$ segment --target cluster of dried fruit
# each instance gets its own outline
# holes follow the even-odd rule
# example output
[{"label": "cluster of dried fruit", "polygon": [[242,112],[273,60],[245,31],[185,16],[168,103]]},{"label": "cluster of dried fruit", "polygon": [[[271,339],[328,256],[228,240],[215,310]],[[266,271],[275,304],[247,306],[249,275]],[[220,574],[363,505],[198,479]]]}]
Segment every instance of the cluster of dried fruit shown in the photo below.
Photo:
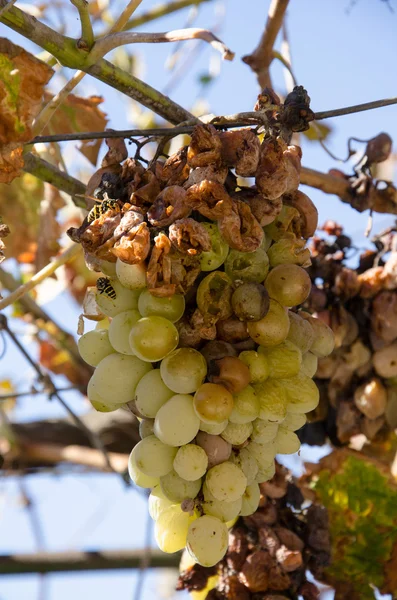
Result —
[{"label": "cluster of dried fruit", "polygon": [[301,441],[312,444],[323,444],[328,436],[334,444],[347,443],[356,434],[364,434],[368,440],[379,439],[397,427],[397,231],[393,226],[373,239],[376,249],[367,251],[360,256],[358,269],[354,270],[343,265],[352,245],[350,238],[344,235],[342,227],[334,222],[326,222],[322,229],[332,238],[324,239],[315,236],[312,243],[312,265],[309,271],[313,281],[317,281],[307,302],[308,307],[333,329],[335,337],[335,349],[332,355],[319,360],[316,381],[320,390],[320,404],[309,416],[310,423],[300,432]]},{"label": "cluster of dried fruit", "polygon": [[229,548],[225,557],[215,568],[205,568],[197,564],[189,564],[185,556],[182,560],[182,569],[177,588],[190,590],[194,600],[251,600],[281,600],[299,596],[306,600],[318,600],[319,594],[317,586],[305,578],[308,569],[316,579],[321,580],[323,570],[330,562],[330,541],[327,511],[320,504],[313,504],[308,508],[302,509],[304,499],[301,491],[292,477],[284,468],[278,465],[276,473],[271,481],[261,484],[261,496],[259,508],[253,515],[241,518],[231,530],[229,534]]}]

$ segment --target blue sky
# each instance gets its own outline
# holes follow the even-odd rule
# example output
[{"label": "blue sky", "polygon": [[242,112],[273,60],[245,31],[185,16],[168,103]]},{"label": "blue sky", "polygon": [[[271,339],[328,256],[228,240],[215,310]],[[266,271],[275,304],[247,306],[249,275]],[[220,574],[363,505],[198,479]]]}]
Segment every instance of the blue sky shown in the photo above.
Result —
[{"label": "blue sky", "polygon": [[[312,99],[312,110],[319,111],[397,95],[396,58],[397,40],[395,34],[397,18],[381,0],[359,0],[348,16],[345,11],[351,0],[291,0],[288,15],[288,27],[294,70],[299,83],[306,87]],[[65,474],[60,473],[26,478],[26,484],[42,523],[46,550],[139,548],[143,545],[147,506],[141,496],[121,484],[119,479],[113,476]],[[222,64],[220,77],[206,92],[210,113],[227,114],[251,109],[259,92],[254,75],[240,59],[254,48],[263,29],[269,0],[225,0],[226,14],[219,34],[236,53],[235,62]],[[81,600],[93,597],[97,600],[132,600],[137,574],[119,571],[100,574],[56,575],[48,577],[48,600]],[[19,483],[14,477],[0,479],[0,553],[35,551],[35,545],[26,511],[21,505]],[[347,137],[369,138],[384,130],[397,140],[397,105],[373,111],[334,119],[330,124],[334,130],[328,144],[337,155],[345,155]],[[366,242],[364,236],[368,215],[357,213],[334,197],[306,189],[319,209],[320,223],[329,218],[343,222],[347,232],[361,248]],[[88,76],[76,91],[82,95],[98,93],[105,96],[103,108],[110,118],[109,127],[124,129],[134,125],[131,102]],[[166,58],[172,53],[172,45],[144,45],[135,50],[143,57],[142,78],[162,91],[171,75],[163,69]],[[206,73],[214,52],[207,46],[170,94],[174,100],[188,108],[196,102],[199,91],[198,76]],[[0,578],[0,600],[36,600],[38,592],[38,577]],[[56,403],[38,396],[20,399],[13,418],[25,420],[64,415]],[[21,389],[28,389],[32,374],[24,361],[8,344],[8,355],[0,364],[0,378],[14,376]],[[74,333],[79,309],[74,301],[62,294],[46,306],[46,310],[63,322],[64,327]],[[338,166],[318,144],[303,141],[303,164],[322,171]],[[142,598],[173,598],[169,575],[149,572]],[[185,26],[188,10],[145,27],[149,31],[163,31]],[[202,5],[194,26],[211,28],[219,19],[214,13],[214,2]],[[282,68],[277,65],[271,70],[275,86],[281,93],[285,90]],[[393,223],[391,216],[375,215],[373,232]],[[86,409],[77,394],[71,393],[64,397],[80,413]],[[72,173],[89,172],[89,167],[80,156],[71,166]],[[68,11],[67,33],[78,36],[79,24]],[[25,47],[27,42],[0,25],[0,36],[8,36]],[[139,11],[153,6],[156,1],[144,0]],[[67,148],[66,157],[76,156],[72,142]],[[126,1],[116,0],[111,6],[122,7]],[[16,330],[23,332],[22,324],[16,323]],[[191,47],[190,43],[183,46],[183,53]],[[39,5],[38,0],[27,4]]]}]

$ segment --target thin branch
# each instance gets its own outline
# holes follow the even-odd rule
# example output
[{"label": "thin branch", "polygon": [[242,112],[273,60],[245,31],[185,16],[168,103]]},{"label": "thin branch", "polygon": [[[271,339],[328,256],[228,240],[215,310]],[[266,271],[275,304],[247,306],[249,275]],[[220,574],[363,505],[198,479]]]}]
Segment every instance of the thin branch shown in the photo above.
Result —
[{"label": "thin branch", "polygon": [[334,109],[315,113],[314,116],[316,120],[320,120],[328,118],[346,115],[378,108],[389,106],[397,103],[397,97],[393,97],[395,98],[384,99],[365,103],[342,108],[338,109]]},{"label": "thin branch", "polygon": [[[103,570],[132,569],[139,569],[143,553],[139,550],[110,550],[105,551],[101,549],[96,551],[54,552],[45,553],[0,555],[0,575],[12,575],[34,573],[69,572]],[[181,553],[173,554],[166,554],[157,550],[152,552],[150,559],[150,568],[178,568]]]},{"label": "thin branch", "polygon": [[128,21],[124,27],[124,30],[128,30],[135,29],[147,23],[185,8],[198,5],[213,0],[175,0],[162,4],[158,5],[136,17],[134,17]]},{"label": "thin branch", "polygon": [[[48,392],[44,390],[31,389],[31,390],[23,392],[18,392],[6,394],[0,394],[0,401],[7,400],[11,398],[18,398],[27,396],[40,395],[47,395]],[[62,388],[56,388],[54,391],[58,393],[70,391],[75,391],[77,390],[76,386],[70,386]]]},{"label": "thin branch", "polygon": [[143,0],[130,0],[128,4],[122,13],[115,22],[111,28],[110,32],[112,33],[121,31],[127,24],[131,16],[139,6]]},{"label": "thin branch", "polygon": [[81,24],[81,41],[84,45],[86,49],[90,49],[93,45],[95,40],[94,35],[93,29],[90,16],[89,7],[87,0],[69,0],[78,10]]},{"label": "thin branch", "polygon": [[216,50],[220,52],[225,60],[233,60],[234,54],[221,40],[208,30],[197,28],[188,28],[161,33],[148,33],[126,32],[121,32],[106,36],[96,42],[94,49],[90,54],[90,60],[95,60],[99,56],[103,57],[112,50],[120,46],[135,43],[161,43],[185,41],[197,39],[202,40],[208,43]]},{"label": "thin branch", "polygon": [[269,10],[265,29],[257,47],[250,55],[244,56],[242,60],[251,67],[251,68],[257,75],[258,82],[261,88],[271,87],[271,82],[269,70],[273,57],[273,48],[278,34],[282,25],[284,17],[289,1],[290,0],[272,0]]},{"label": "thin branch", "polygon": [[42,181],[47,182],[51,184],[58,189],[70,195],[75,205],[81,208],[86,208],[86,204],[84,200],[81,196],[85,194],[86,186],[82,182],[67,174],[48,162],[40,158],[36,155],[32,153],[26,153],[24,156],[24,165],[23,170],[35,176]]},{"label": "thin branch", "polygon": [[5,5],[4,7],[0,9],[0,17],[1,17],[15,4],[17,0],[9,0]]},{"label": "thin branch", "polygon": [[47,265],[37,273],[26,283],[20,286],[16,290],[0,301],[0,311],[18,300],[50,276],[61,266],[74,259],[81,250],[80,245],[74,244],[70,246],[56,257]]},{"label": "thin branch", "polygon": [[[286,57],[285,57],[279,52],[275,50],[273,50],[273,57],[281,62],[291,77],[293,85],[294,86],[298,86],[297,81],[290,64]],[[291,91],[293,90],[288,90]]]}]

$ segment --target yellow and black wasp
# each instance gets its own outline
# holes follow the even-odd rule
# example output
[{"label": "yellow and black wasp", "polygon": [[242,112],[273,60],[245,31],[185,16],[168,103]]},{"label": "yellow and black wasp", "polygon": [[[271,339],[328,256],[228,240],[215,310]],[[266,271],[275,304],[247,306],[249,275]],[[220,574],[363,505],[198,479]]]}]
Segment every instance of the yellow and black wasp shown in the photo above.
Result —
[{"label": "yellow and black wasp", "polygon": [[113,287],[110,283],[110,279],[105,277],[101,277],[97,279],[96,285],[97,289],[100,294],[106,293],[105,294],[112,299],[116,299],[116,293]]},{"label": "yellow and black wasp", "polygon": [[93,208],[92,208],[88,214],[87,218],[88,224],[92,222],[103,214],[108,210],[112,209],[118,212],[120,211],[120,207],[117,201],[112,199],[106,198],[102,201],[97,200],[99,199],[89,197],[97,203]]}]

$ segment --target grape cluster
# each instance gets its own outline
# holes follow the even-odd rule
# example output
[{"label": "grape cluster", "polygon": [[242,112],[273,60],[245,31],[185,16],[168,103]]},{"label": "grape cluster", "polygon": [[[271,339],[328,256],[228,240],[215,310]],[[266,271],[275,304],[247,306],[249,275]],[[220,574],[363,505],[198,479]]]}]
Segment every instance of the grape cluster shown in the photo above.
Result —
[{"label": "grape cluster", "polygon": [[[190,145],[179,150],[164,163],[157,161],[148,169],[127,160],[121,169],[115,194],[119,209],[109,208],[92,221],[68,233],[85,248],[87,263],[110,279],[96,294],[97,310],[108,318],[78,340],[81,357],[96,368],[88,386],[88,397],[95,409],[109,412],[126,404],[140,420],[141,440],[131,452],[128,471],[135,484],[150,489],[149,510],[156,523],[155,536],[161,550],[172,553],[186,547],[199,564],[210,568],[223,558],[228,548],[228,528],[238,517],[254,514],[260,502],[260,486],[275,475],[275,455],[295,453],[301,445],[295,432],[306,422],[306,413],[316,408],[320,396],[313,380],[318,358],[327,356],[333,349],[333,331],[322,321],[295,309],[308,298],[312,283],[304,267],[310,266],[310,254],[304,243],[316,228],[316,211],[309,198],[298,190],[301,152],[298,146],[288,146],[281,137],[268,136],[261,143],[251,129],[220,133],[207,124],[194,129]],[[239,177],[255,177],[255,185],[249,187]]]},{"label": "grape cluster", "polygon": [[357,269],[348,268],[345,263],[350,254],[351,242],[339,224],[329,221],[321,228],[329,237],[314,237],[312,244],[312,265],[309,270],[312,280],[316,282],[306,303],[307,307],[332,328],[335,339],[335,349],[331,356],[320,358],[315,376],[320,392],[320,404],[309,416],[309,422],[300,434],[302,441],[312,444],[323,444],[328,436],[335,445],[349,443],[352,437],[360,435],[371,441],[382,441],[397,427],[397,237],[396,228],[392,227],[373,238],[375,249],[367,250],[361,255]]},{"label": "grape cluster", "polygon": [[294,478],[281,466],[277,465],[276,474],[269,482],[260,484],[260,505],[253,515],[241,518],[231,530],[229,536],[229,547],[224,559],[214,568],[205,568],[193,562],[186,553],[182,556],[177,590],[187,589],[191,592],[193,600],[285,600],[298,597],[308,600],[318,600],[319,591],[316,585],[305,578],[308,569],[317,580],[322,580],[324,567],[330,565],[331,546],[327,511],[323,506],[315,503],[303,509],[304,497]]}]

